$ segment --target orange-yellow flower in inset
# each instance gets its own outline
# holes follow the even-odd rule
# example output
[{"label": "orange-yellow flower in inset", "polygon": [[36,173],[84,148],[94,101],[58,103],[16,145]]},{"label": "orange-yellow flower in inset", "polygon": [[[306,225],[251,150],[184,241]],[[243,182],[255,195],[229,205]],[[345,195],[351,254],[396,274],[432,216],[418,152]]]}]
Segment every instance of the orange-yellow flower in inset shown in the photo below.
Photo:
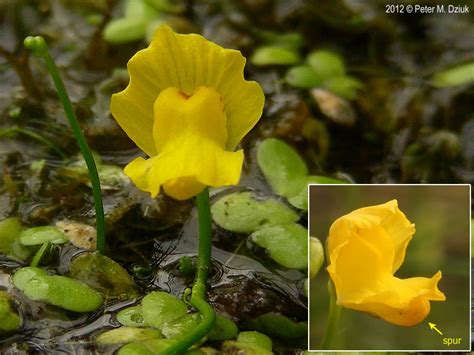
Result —
[{"label": "orange-yellow flower in inset", "polygon": [[174,33],[168,26],[161,26],[156,32],[149,47],[136,53],[127,64],[131,82],[125,90],[111,97],[111,113],[127,134],[150,159],[137,158],[127,165],[124,171],[138,187],[156,197],[162,186],[165,193],[174,198],[182,200],[195,196],[207,186],[217,187],[238,184],[244,157],[242,150],[233,152],[237,145],[258,121],[262,113],[264,101],[263,91],[258,83],[244,80],[243,73],[246,60],[239,51],[225,49],[196,34],[183,35]]},{"label": "orange-yellow flower in inset", "polygon": [[406,248],[415,232],[415,227],[398,208],[398,204],[395,199],[384,204],[358,209],[336,220],[330,228],[328,240],[329,265],[327,269],[335,286],[337,297],[337,304],[344,307],[367,312],[395,324],[403,326],[413,326],[423,321],[430,311],[430,301],[445,301],[445,295],[436,287],[441,277],[441,271],[437,272],[432,278],[416,277],[405,279],[396,278],[394,274],[404,261]]}]

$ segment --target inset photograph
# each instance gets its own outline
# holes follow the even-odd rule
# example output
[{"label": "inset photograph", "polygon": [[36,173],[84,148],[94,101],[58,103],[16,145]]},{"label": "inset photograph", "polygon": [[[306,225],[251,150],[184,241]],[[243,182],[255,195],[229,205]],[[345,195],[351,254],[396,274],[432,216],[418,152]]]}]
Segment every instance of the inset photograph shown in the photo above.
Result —
[{"label": "inset photograph", "polygon": [[309,349],[320,351],[348,350],[373,351],[470,351],[471,290],[470,285],[471,255],[470,246],[471,230],[471,196],[470,185],[311,185],[309,191],[310,272],[309,291]]}]

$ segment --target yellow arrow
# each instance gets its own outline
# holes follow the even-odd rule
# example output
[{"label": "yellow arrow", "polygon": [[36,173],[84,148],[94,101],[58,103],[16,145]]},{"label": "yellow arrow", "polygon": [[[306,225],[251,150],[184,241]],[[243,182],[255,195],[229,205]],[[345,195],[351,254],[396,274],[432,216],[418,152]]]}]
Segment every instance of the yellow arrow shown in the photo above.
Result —
[{"label": "yellow arrow", "polygon": [[443,335],[443,334],[436,326],[436,324],[429,322],[428,323],[429,325],[431,330],[433,330],[433,329],[441,335]]}]

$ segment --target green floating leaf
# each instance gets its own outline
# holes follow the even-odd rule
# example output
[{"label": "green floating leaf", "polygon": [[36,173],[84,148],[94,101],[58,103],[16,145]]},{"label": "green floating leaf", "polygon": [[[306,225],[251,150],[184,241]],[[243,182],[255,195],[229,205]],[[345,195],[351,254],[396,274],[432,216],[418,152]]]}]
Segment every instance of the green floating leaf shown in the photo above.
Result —
[{"label": "green floating leaf", "polygon": [[358,80],[352,77],[348,76],[338,76],[340,77],[335,77],[325,81],[324,83],[324,87],[333,93],[349,100],[352,100],[356,98],[358,90],[360,90],[364,85]]},{"label": "green floating leaf", "polygon": [[186,255],[179,259],[179,270],[181,274],[185,277],[188,277],[193,276],[196,270],[196,267],[194,263],[192,258]]},{"label": "green floating leaf", "polygon": [[289,203],[300,209],[308,210],[308,192],[307,185],[311,183],[320,184],[330,184],[345,183],[342,181],[321,176],[308,176],[308,170],[306,164],[296,151],[290,146],[281,140],[273,138],[269,138],[260,143],[257,150],[257,162],[265,177],[273,191],[279,195],[287,198]]},{"label": "green floating leaf", "polygon": [[272,349],[272,343],[271,339],[267,336],[263,334],[256,331],[244,331],[246,332],[241,332],[238,334],[237,341],[255,345],[260,347],[271,351]]},{"label": "green floating leaf", "polygon": [[123,325],[127,327],[147,327],[149,326],[145,321],[143,317],[142,307],[139,304],[138,306],[134,306],[126,308],[118,312],[116,316],[118,321]]},{"label": "green floating leaf", "polygon": [[154,291],[145,296],[142,301],[142,307],[143,317],[146,323],[156,328],[161,329],[165,324],[173,321],[185,316],[187,313],[187,307],[185,303],[176,297],[165,292],[159,291]]},{"label": "green floating leaf", "polygon": [[202,347],[200,348],[192,348],[185,352],[186,355],[219,355],[222,353],[217,350],[213,348],[209,347]]},{"label": "green floating leaf", "polygon": [[223,343],[222,348],[222,352],[225,354],[233,354],[254,355],[273,355],[273,352],[260,347],[253,344],[249,344],[247,343],[228,340]]},{"label": "green floating leaf", "polygon": [[288,207],[274,199],[269,199],[260,201],[256,200],[251,192],[242,192],[238,193],[234,193],[224,196],[211,206],[211,212],[214,220],[218,225],[227,230],[240,233],[250,233],[264,226],[295,222],[299,219],[298,215]]},{"label": "green floating leaf", "polygon": [[318,176],[308,175],[310,176],[299,177],[288,183],[289,187],[287,192],[288,202],[295,207],[304,210],[308,210],[308,184],[342,184],[346,182],[339,180],[322,176]]},{"label": "green floating leaf", "polygon": [[290,339],[294,339],[303,337],[307,337],[308,327],[306,323],[296,322],[280,314],[272,313],[267,313],[256,318],[249,322],[249,326],[252,328],[270,335]]},{"label": "green floating leaf", "polygon": [[228,340],[223,343],[222,348],[222,353],[227,354],[234,354],[255,355],[273,355],[272,351],[254,344],[245,342],[236,341]]},{"label": "green floating leaf", "polygon": [[160,329],[163,334],[166,338],[177,338],[189,332],[198,326],[201,320],[201,317],[199,313],[194,313],[192,314],[187,314],[177,319],[163,324]]},{"label": "green floating leaf", "polygon": [[238,333],[238,328],[236,324],[231,320],[223,316],[217,315],[214,327],[208,335],[209,340],[216,341],[222,341],[235,338]]},{"label": "green floating leaf", "polygon": [[40,226],[26,229],[22,231],[19,240],[22,245],[28,246],[37,245],[41,245],[46,243],[57,244],[63,244],[69,241],[67,237],[61,230],[56,227],[52,226]]},{"label": "green floating leaf", "polygon": [[311,278],[315,277],[324,262],[324,249],[321,242],[320,242],[318,238],[312,237],[310,237],[310,271],[309,273]]},{"label": "green floating leaf", "polygon": [[17,311],[15,311],[12,307],[13,300],[11,296],[5,291],[0,291],[0,330],[9,332],[17,329],[22,325],[22,321]]},{"label": "green floating leaf", "polygon": [[175,340],[167,339],[151,339],[153,340],[148,340],[140,342],[136,342],[130,343],[124,346],[118,351],[118,355],[154,355],[159,354],[165,350],[171,345],[175,342]]},{"label": "green floating leaf", "polygon": [[[101,188],[104,190],[111,190],[115,191],[123,189],[123,187],[130,183],[130,179],[126,176],[121,167],[113,165],[102,164],[100,156],[95,153],[93,155],[96,162],[98,174],[101,182]],[[69,165],[62,167],[59,171],[61,174],[70,178],[80,181],[87,186],[91,186],[91,182],[88,173],[88,168],[86,162],[82,157],[78,157],[78,159]]]},{"label": "green floating leaf", "polygon": [[296,50],[300,48],[304,44],[304,40],[301,34],[296,32],[292,33],[288,33],[280,34],[274,32],[268,31],[261,31],[259,34],[265,42],[269,45],[285,48],[292,50]]},{"label": "green floating leaf", "polygon": [[325,50],[317,50],[319,51],[314,51],[308,55],[307,59],[307,63],[311,66],[320,79],[323,81],[336,77],[343,76],[345,75],[345,66],[343,61],[341,57],[337,54],[333,52]]},{"label": "green floating leaf", "polygon": [[116,44],[120,44],[142,39],[145,37],[147,29],[148,23],[158,16],[158,12],[153,7],[146,4],[146,1],[132,0],[128,0],[126,3],[125,14],[123,18],[115,19],[109,22],[105,28],[103,34],[104,39],[108,42]]},{"label": "green floating leaf", "polygon": [[133,342],[136,342],[153,339],[158,339],[162,338],[162,334],[158,330],[150,329],[127,327],[122,327],[114,329],[105,332],[96,337],[96,341],[97,343],[106,345],[111,344],[121,344]]},{"label": "green floating leaf", "polygon": [[31,280],[46,277],[48,276],[46,272],[42,269],[35,267],[25,267],[17,270],[13,276],[12,280],[14,284],[18,289],[23,290],[26,286]]},{"label": "green floating leaf", "polygon": [[0,222],[0,253],[10,256],[16,259],[25,260],[35,251],[31,248],[25,247],[19,243],[19,239],[23,228],[20,219],[16,218],[8,218]]},{"label": "green floating leaf", "polygon": [[271,258],[281,265],[291,269],[306,269],[308,265],[308,231],[300,225],[292,223],[294,224],[289,224],[274,226],[264,227],[251,234],[252,240],[258,245],[266,249],[269,253]]},{"label": "green floating leaf", "polygon": [[285,78],[289,85],[299,88],[307,89],[316,87],[322,85],[322,80],[311,67],[306,65],[301,65],[303,66],[298,66],[290,68],[286,74]]},{"label": "green floating leaf", "polygon": [[183,4],[176,3],[175,1],[169,0],[141,0],[146,2],[156,10],[159,12],[174,13],[179,13],[185,10],[185,6],[183,6]]},{"label": "green floating leaf", "polygon": [[474,61],[472,61],[467,63],[459,65],[437,73],[433,77],[433,84],[437,87],[441,87],[439,88],[458,86],[468,84],[474,82]]},{"label": "green floating leaf", "polygon": [[286,143],[278,139],[273,138],[269,138],[260,143],[257,150],[257,161],[259,166],[274,192],[281,196],[286,196],[289,188],[289,182],[297,178],[302,177],[307,175],[308,171],[306,164],[296,151]]},{"label": "green floating leaf", "polygon": [[84,283],[108,297],[121,297],[132,298],[136,296],[136,292],[133,280],[124,268],[119,264],[106,256],[96,253],[83,253],[71,262],[69,274],[72,278],[76,279]]},{"label": "green floating leaf", "polygon": [[255,65],[261,66],[274,65],[290,65],[297,64],[301,59],[299,55],[295,50],[281,47],[277,46],[263,46],[265,47],[260,47],[255,50],[251,58],[251,62]]},{"label": "green floating leaf", "polygon": [[13,276],[13,283],[19,289],[29,298],[36,301],[41,301],[69,310],[77,312],[88,312],[93,311],[100,307],[103,301],[102,296],[97,292],[81,282],[62,276],[50,276],[42,269],[34,267],[27,267],[17,270]]},{"label": "green floating leaf", "polygon": [[21,221],[17,218],[8,218],[0,222],[0,252],[4,254],[11,254],[13,245],[20,235],[22,230],[22,226]]}]

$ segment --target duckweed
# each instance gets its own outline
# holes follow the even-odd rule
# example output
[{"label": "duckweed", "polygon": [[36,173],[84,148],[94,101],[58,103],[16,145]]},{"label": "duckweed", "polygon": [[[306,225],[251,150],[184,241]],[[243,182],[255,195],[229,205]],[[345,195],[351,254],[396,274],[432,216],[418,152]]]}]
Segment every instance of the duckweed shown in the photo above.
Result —
[{"label": "duckweed", "polygon": [[162,291],[154,291],[145,296],[142,301],[142,309],[143,317],[146,323],[158,329],[162,329],[165,324],[176,320],[187,315],[187,307],[185,303],[174,296]]},{"label": "duckweed", "polygon": [[96,342],[103,345],[114,344],[123,344],[125,343],[136,342],[153,339],[158,339],[162,338],[162,334],[158,330],[150,329],[127,327],[121,327],[104,332],[97,337]]},{"label": "duckweed", "polygon": [[335,184],[344,182],[339,180],[322,176],[318,176],[308,175],[308,169],[306,164],[294,148],[279,139],[274,138],[270,138],[261,142],[258,147],[257,154],[257,161],[259,166],[272,189],[277,194],[287,198],[289,203],[300,209],[307,210],[308,190],[307,186],[312,183],[317,184]]},{"label": "duckweed", "polygon": [[232,193],[221,198],[213,204],[211,210],[214,221],[223,228],[230,231],[241,233],[250,233],[264,226],[269,226],[277,224],[296,222],[300,217],[293,211],[282,203],[274,199],[257,200],[255,196],[250,192],[242,192],[240,193]]},{"label": "duckweed", "polygon": [[84,253],[72,260],[70,267],[69,274],[72,278],[80,281],[110,298],[111,297],[117,297],[132,298],[136,296],[135,284],[133,280],[123,267],[108,257],[97,253]]},{"label": "duckweed", "polygon": [[293,269],[306,269],[308,264],[307,262],[308,248],[308,233],[307,229],[297,224],[285,224],[281,225],[264,227],[251,234],[252,240],[258,245],[266,249],[269,253],[270,257],[282,266]]},{"label": "duckweed", "polygon": [[33,248],[23,246],[19,241],[23,228],[21,221],[17,218],[13,217],[11,218],[7,218],[0,222],[0,252],[4,254],[8,255],[16,259],[25,260],[34,252]]},{"label": "duckweed", "polygon": [[265,46],[257,49],[254,53],[250,60],[254,64],[259,66],[276,65],[290,65],[295,64],[301,61],[301,59],[298,53],[290,49],[285,48],[276,46]]},{"label": "duckweed", "polygon": [[141,304],[136,306],[128,307],[118,312],[116,316],[118,321],[123,325],[127,327],[145,327],[149,326],[144,319]]},{"label": "duckweed", "polygon": [[77,312],[89,312],[94,311],[102,305],[103,299],[100,294],[85,284],[64,276],[49,276],[44,270],[34,267],[27,267],[17,270],[13,276],[13,283],[19,289],[31,300],[40,301],[72,311]]},{"label": "duckweed", "polygon": [[215,324],[213,329],[208,336],[210,340],[217,341],[221,341],[235,338],[238,333],[238,328],[236,324],[230,319],[220,315],[217,315]]},{"label": "duckweed", "polygon": [[298,322],[294,321],[283,315],[275,313],[270,312],[262,315],[256,318],[249,322],[249,326],[252,328],[269,335],[277,336],[284,339],[295,339],[299,338],[306,337],[308,333],[308,325],[303,322]]},{"label": "duckweed", "polygon": [[22,320],[18,312],[12,307],[13,299],[6,291],[0,291],[0,331],[5,331],[9,332],[18,329],[22,324]]},{"label": "duckweed", "polygon": [[68,242],[69,240],[65,234],[61,230],[56,227],[52,226],[38,226],[40,227],[29,228],[22,231],[20,235],[19,240],[22,245],[28,246],[37,245],[41,245],[45,243],[58,244],[63,244]]}]

